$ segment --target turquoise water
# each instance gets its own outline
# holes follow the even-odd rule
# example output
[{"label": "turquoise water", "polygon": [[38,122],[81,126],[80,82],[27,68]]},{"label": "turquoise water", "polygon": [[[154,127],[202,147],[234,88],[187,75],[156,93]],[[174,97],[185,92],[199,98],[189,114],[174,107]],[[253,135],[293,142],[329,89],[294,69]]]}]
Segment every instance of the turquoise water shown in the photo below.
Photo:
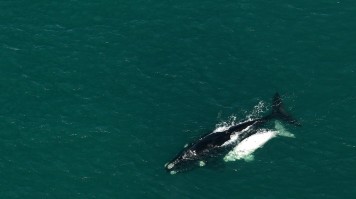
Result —
[{"label": "turquoise water", "polygon": [[[226,0],[210,1],[135,1],[82,1],[31,1],[0,1],[0,87],[1,91],[0,138],[0,198],[250,198],[354,198],[356,194],[356,134],[354,126],[356,117],[356,36],[356,2],[332,0],[316,1],[230,1]],[[234,115],[242,121],[261,100],[267,104],[276,90],[282,94],[287,107],[304,125],[300,128],[285,126],[295,135],[294,139],[277,137],[255,152],[255,160],[251,162],[237,161],[197,169],[183,174],[171,175],[165,172],[163,165],[175,155],[185,144],[214,129]]]}]

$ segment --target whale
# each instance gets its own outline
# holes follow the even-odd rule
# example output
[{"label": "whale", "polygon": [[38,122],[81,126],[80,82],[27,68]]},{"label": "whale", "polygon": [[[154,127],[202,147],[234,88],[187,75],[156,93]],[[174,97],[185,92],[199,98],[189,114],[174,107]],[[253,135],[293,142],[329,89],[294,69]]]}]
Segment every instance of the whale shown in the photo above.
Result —
[{"label": "whale", "polygon": [[[249,138],[252,141],[257,133],[261,138],[261,129],[270,121],[275,120],[283,121],[296,126],[301,126],[301,124],[289,114],[287,112],[284,107],[281,97],[278,92],[274,94],[272,101],[272,109],[270,113],[265,116],[260,118],[243,121],[224,130],[214,131],[204,135],[195,141],[188,144],[170,161],[165,164],[165,170],[171,174],[187,171],[200,166],[204,166],[210,162],[214,162],[217,158],[222,156],[241,143]],[[272,134],[267,134],[267,132],[262,140],[267,140],[260,143],[260,146],[276,135]],[[250,153],[257,149],[255,147]]]},{"label": "whale", "polygon": [[284,137],[295,138],[294,134],[286,130],[280,121],[276,120],[275,123],[275,130],[263,129],[260,130],[256,133],[243,140],[240,142],[230,151],[228,153],[223,159],[226,162],[234,161],[239,160],[244,160],[247,162],[253,161],[254,157],[253,153],[258,149],[263,147],[269,140],[278,136]]}]

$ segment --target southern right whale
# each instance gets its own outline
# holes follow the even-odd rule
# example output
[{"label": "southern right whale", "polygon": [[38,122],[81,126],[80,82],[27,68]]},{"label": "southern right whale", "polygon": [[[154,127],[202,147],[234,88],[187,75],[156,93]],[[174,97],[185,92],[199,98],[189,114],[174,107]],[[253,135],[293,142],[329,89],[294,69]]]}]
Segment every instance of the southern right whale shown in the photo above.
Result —
[{"label": "southern right whale", "polygon": [[261,127],[269,121],[274,120],[281,120],[300,127],[300,123],[289,115],[284,108],[280,95],[276,93],[273,98],[272,105],[272,109],[271,113],[261,118],[245,121],[231,127],[226,130],[217,132],[215,131],[202,136],[196,141],[188,145],[170,161],[167,163],[165,165],[166,170],[172,174],[179,172],[185,171],[196,166],[203,166],[209,161],[224,154],[231,149],[236,146],[244,140],[248,138],[257,133],[260,127]]}]

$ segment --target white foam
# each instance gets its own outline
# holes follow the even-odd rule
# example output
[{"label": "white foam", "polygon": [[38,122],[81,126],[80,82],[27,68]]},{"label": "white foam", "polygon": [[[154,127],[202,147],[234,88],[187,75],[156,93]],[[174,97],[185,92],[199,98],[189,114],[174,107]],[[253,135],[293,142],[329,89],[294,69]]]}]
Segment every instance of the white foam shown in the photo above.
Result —
[{"label": "white foam", "polygon": [[232,126],[236,125],[236,116],[230,116],[228,120],[229,121],[219,123],[216,125],[216,129],[213,132],[213,133],[220,132],[227,130]]},{"label": "white foam", "polygon": [[[250,114],[245,117],[247,118],[243,120],[243,122],[250,121],[260,117],[260,115],[266,111],[267,110],[267,106],[266,106],[264,101],[259,101],[259,103],[255,106]],[[227,130],[231,127],[240,124],[237,122],[237,117],[233,115],[229,117],[227,121],[223,121],[219,123],[216,125],[216,129],[213,132],[213,133],[220,132]]]},{"label": "white foam", "polygon": [[247,116],[248,120],[253,120],[255,118],[259,118],[262,113],[266,112],[267,108],[268,110],[267,106],[266,106],[264,101],[260,101],[257,105],[254,106],[252,113]]}]

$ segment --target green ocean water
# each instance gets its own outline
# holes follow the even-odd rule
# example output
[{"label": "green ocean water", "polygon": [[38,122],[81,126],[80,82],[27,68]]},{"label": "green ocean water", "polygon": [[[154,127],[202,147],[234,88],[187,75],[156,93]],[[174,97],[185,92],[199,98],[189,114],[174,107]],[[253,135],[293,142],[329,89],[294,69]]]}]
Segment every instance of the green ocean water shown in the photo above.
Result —
[{"label": "green ocean water", "polygon": [[[220,0],[214,1],[173,1],[133,0],[129,1],[97,0],[46,1],[2,0],[0,4],[0,103],[0,198],[133,198],[192,198],[249,198],[254,199],[275,198],[341,198],[356,198],[356,72],[356,2],[339,0],[295,1]],[[286,107],[304,125],[299,128],[285,126],[295,135],[294,139],[277,137],[255,152],[255,160],[251,162],[238,161],[200,168],[182,174],[170,175],[162,167],[185,145],[235,115],[240,121],[246,118],[260,101],[269,104],[276,90],[282,94]]]}]

